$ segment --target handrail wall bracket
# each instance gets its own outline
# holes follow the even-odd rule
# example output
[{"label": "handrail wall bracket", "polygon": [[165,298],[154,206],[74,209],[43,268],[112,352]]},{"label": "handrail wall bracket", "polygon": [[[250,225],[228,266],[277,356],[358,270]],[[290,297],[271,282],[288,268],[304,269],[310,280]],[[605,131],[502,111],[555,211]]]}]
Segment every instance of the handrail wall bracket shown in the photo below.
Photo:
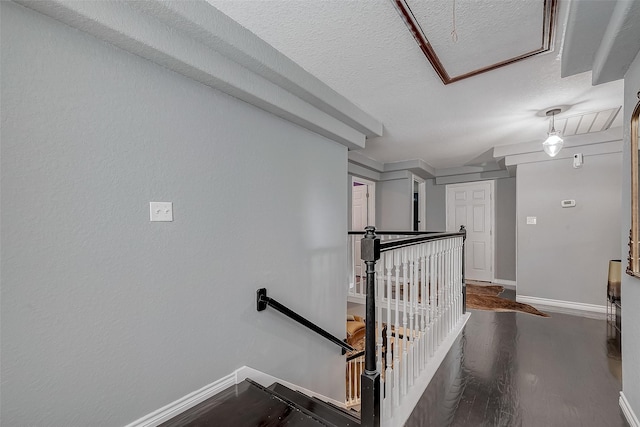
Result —
[{"label": "handrail wall bracket", "polygon": [[261,288],[257,290],[257,311],[265,311],[268,305],[267,294],[267,289],[265,288]]}]

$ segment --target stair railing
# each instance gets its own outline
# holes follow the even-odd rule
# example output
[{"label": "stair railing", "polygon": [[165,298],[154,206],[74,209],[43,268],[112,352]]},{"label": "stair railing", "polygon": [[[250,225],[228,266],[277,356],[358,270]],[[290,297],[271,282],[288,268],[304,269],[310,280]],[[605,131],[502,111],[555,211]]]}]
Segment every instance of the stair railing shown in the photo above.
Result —
[{"label": "stair railing", "polygon": [[257,311],[264,311],[269,306],[306,327],[342,348],[342,354],[346,354],[347,350],[351,352],[356,351],[356,349],[302,316],[288,308],[272,298],[267,296],[267,292],[266,288],[257,289]]},{"label": "stair railing", "polygon": [[[360,247],[362,238],[365,236],[366,231],[348,231],[348,253],[349,285],[348,296],[356,301],[359,298],[363,303],[366,296],[365,284],[365,263],[360,256]],[[376,230],[375,233],[382,243],[391,240],[403,239],[410,237],[417,237],[431,235],[441,233],[430,231],[400,231]]]},{"label": "stair railing", "polygon": [[[390,420],[402,405],[407,395],[421,374],[427,370],[428,363],[445,339],[455,328],[465,312],[466,288],[464,284],[464,243],[467,231],[462,227],[458,233],[432,233],[420,235],[409,235],[402,238],[382,241],[377,236],[374,227],[367,227],[365,236],[361,239],[361,257],[366,267],[366,309],[365,367],[361,377],[361,415],[364,425],[378,427],[382,419]],[[384,370],[384,379],[379,373]]]},{"label": "stair railing", "polygon": [[360,386],[361,376],[364,371],[364,350],[363,350],[356,353],[347,355],[346,362],[346,397],[345,401],[347,408],[361,404],[361,390]]}]

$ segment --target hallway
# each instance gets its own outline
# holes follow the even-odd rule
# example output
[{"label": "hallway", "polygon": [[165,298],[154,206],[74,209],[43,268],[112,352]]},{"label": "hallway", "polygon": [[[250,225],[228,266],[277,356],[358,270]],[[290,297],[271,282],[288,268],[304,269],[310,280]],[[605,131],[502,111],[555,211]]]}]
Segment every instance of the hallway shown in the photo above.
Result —
[{"label": "hallway", "polygon": [[410,427],[425,426],[523,426],[527,427],[548,426],[618,427],[628,425],[618,405],[619,393],[621,389],[619,354],[607,355],[607,321],[554,313],[548,319],[521,313],[505,313],[471,310],[471,318],[449,352],[406,424]]}]

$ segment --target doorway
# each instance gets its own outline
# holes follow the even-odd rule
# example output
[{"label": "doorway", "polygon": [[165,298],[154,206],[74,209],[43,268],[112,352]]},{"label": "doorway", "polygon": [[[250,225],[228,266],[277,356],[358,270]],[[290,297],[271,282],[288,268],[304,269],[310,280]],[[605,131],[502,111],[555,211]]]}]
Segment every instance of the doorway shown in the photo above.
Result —
[{"label": "doorway", "polygon": [[465,226],[467,233],[465,245],[465,278],[467,279],[492,282],[494,278],[493,266],[494,260],[494,241],[493,232],[495,225],[493,198],[494,190],[494,181],[482,181],[476,182],[446,185],[446,230],[452,232],[458,231],[461,225]]},{"label": "doorway", "polygon": [[[375,183],[371,181],[356,177],[352,177],[351,184],[352,200],[351,213],[351,231],[364,231],[365,227],[369,225],[375,226]],[[353,239],[354,269],[355,277],[358,278],[363,275],[363,268],[360,260],[361,256],[360,247],[360,243],[361,237]]]},{"label": "doorway", "polygon": [[363,231],[366,226],[371,225],[375,225],[375,183],[361,178],[352,177],[352,183],[351,187],[352,193],[352,211],[351,226],[350,230],[355,231]]},{"label": "doorway", "polygon": [[426,231],[426,205],[425,201],[426,197],[426,184],[425,180],[414,175],[412,181],[412,231]]}]

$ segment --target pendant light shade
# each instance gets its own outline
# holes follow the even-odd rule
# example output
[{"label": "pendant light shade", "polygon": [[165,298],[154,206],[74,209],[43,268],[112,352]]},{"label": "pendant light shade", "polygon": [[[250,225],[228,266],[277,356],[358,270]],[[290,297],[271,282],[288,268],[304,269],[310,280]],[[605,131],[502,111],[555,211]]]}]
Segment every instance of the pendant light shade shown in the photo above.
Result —
[{"label": "pendant light shade", "polygon": [[563,147],[563,140],[560,136],[560,132],[555,130],[555,115],[561,111],[560,109],[553,109],[546,112],[546,115],[552,117],[552,124],[551,129],[548,134],[548,138],[543,142],[543,149],[545,153],[551,157],[555,157]]}]

